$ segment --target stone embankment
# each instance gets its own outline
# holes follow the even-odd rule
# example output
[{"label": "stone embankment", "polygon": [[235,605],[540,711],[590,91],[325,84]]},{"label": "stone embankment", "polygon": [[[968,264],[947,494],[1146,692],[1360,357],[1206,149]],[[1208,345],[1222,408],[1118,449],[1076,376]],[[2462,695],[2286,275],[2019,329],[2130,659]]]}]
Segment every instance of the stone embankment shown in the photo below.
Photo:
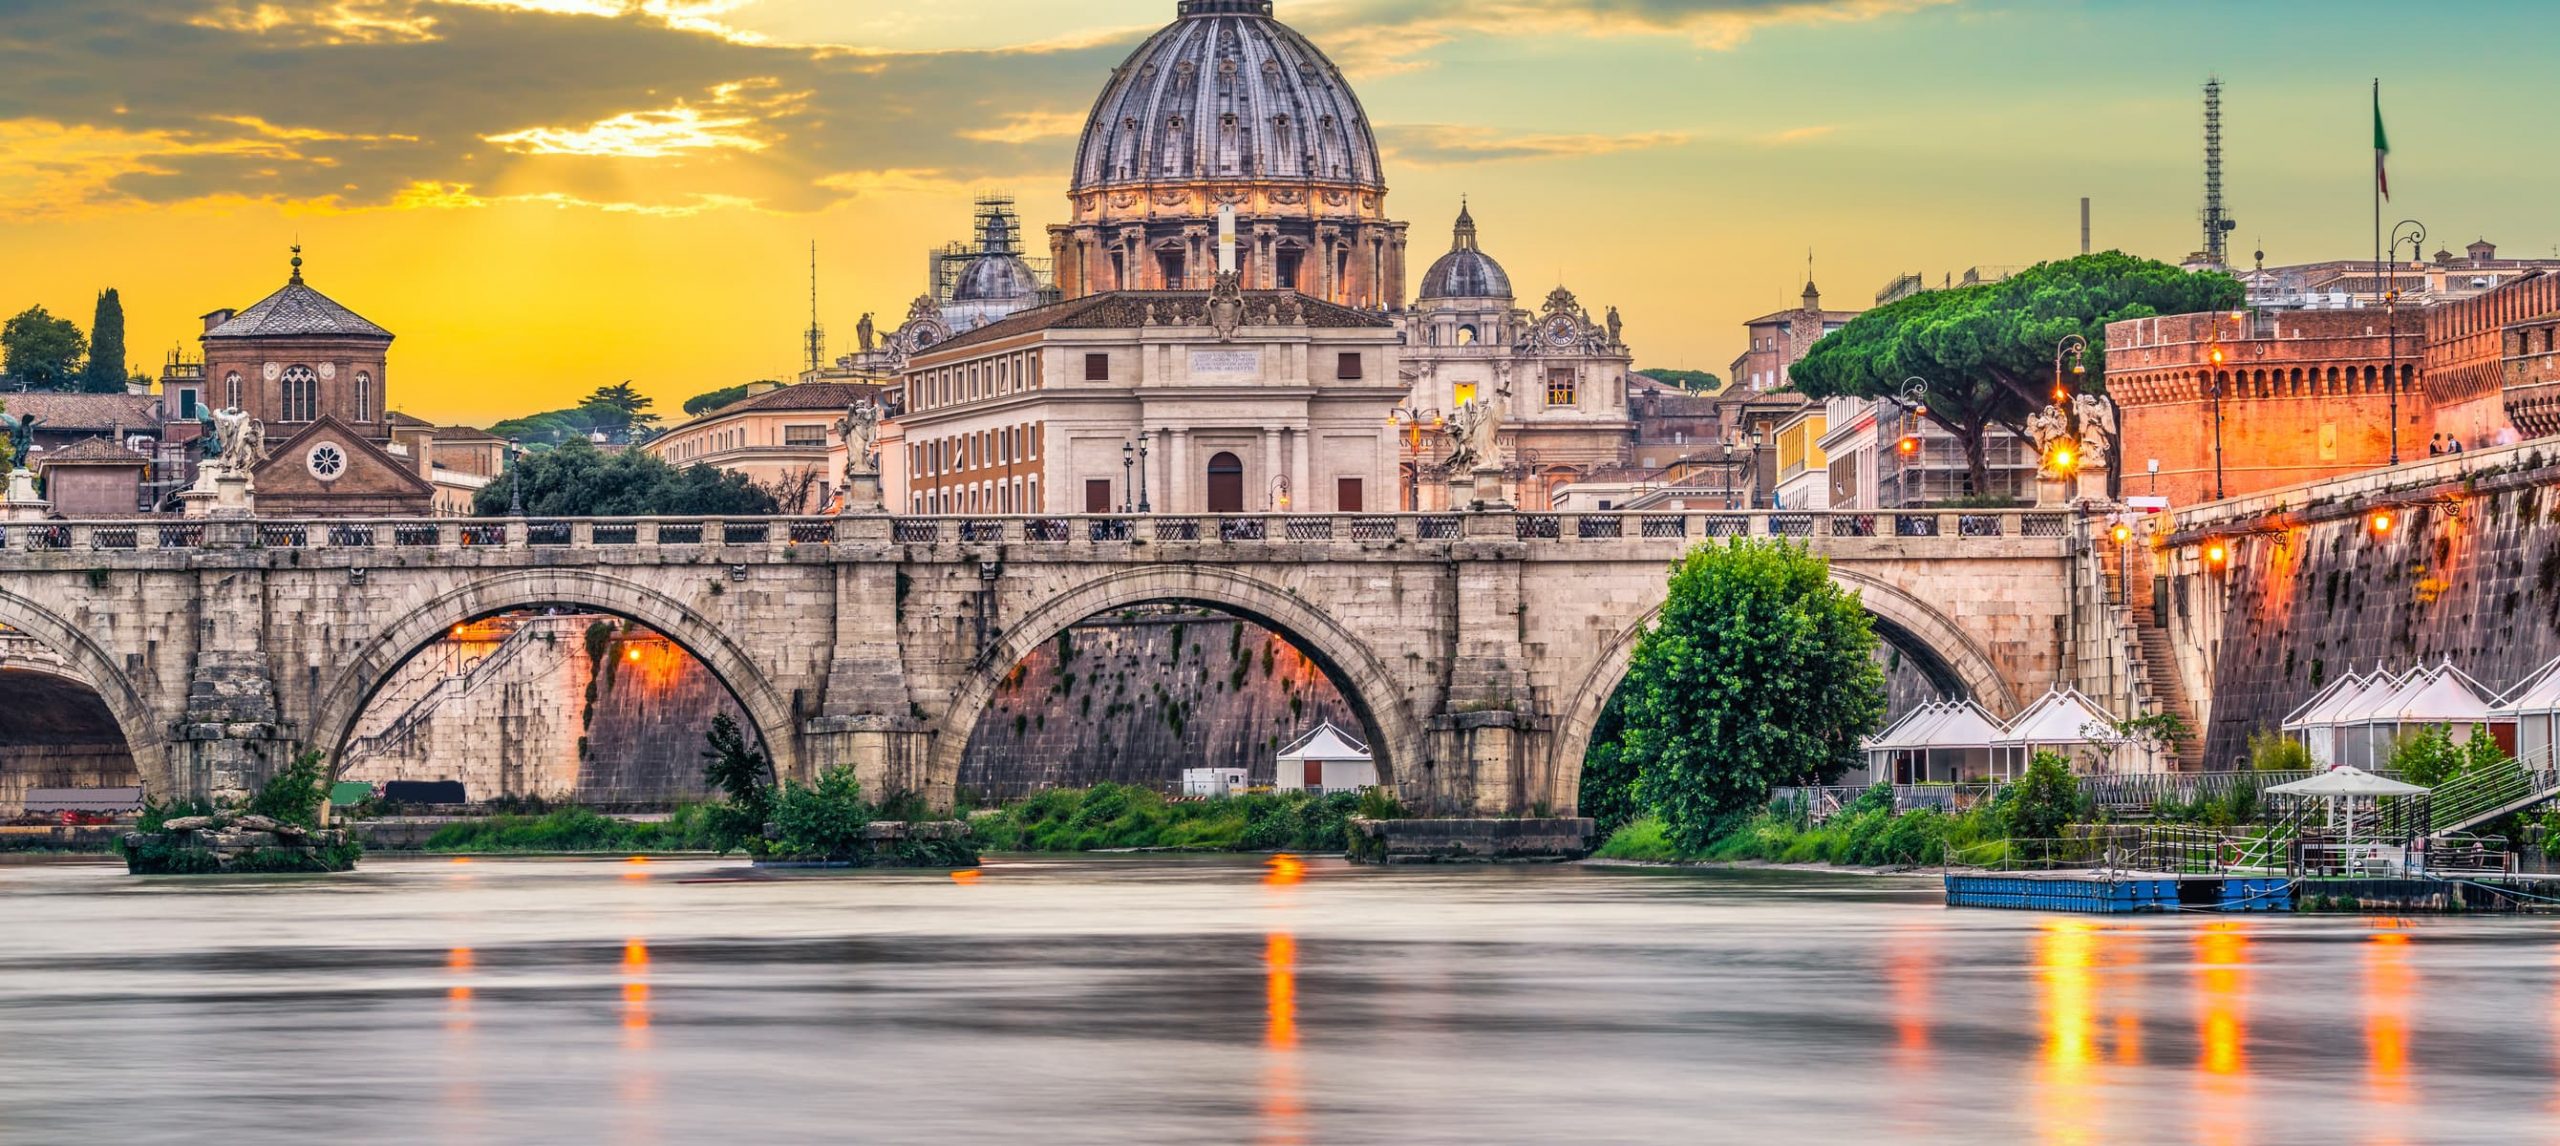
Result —
[{"label": "stone embankment", "polygon": [[1589,818],[1516,819],[1483,818],[1386,820],[1355,818],[1350,821],[1352,840],[1351,858],[1365,862],[1393,864],[1447,862],[1554,862],[1581,858],[1592,851],[1597,823]]}]

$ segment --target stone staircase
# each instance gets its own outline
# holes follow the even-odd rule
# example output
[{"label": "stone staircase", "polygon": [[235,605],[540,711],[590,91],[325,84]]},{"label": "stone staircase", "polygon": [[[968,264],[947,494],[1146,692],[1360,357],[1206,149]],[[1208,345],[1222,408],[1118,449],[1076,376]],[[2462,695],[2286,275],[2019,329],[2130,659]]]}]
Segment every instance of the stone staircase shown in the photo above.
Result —
[{"label": "stone staircase", "polygon": [[[2153,710],[2176,715],[2190,733],[2177,749],[2174,771],[2200,772],[2205,770],[2203,729],[2176,669],[2171,634],[2155,622],[2155,590],[2149,548],[2139,542],[2124,547],[2105,542],[2098,546],[2108,577],[2108,596],[2119,617],[2130,627],[2137,651],[2132,668]],[[2125,568],[2116,567],[2128,550],[2130,559]]]}]

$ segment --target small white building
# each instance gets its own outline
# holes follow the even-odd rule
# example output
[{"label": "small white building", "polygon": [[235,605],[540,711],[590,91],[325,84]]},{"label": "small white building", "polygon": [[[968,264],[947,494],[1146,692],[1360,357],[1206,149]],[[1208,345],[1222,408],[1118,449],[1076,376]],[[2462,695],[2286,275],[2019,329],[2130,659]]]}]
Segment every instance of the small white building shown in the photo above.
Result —
[{"label": "small white building", "polygon": [[1287,747],[1278,757],[1275,786],[1282,791],[1305,791],[1320,795],[1376,787],[1379,782],[1374,757],[1367,747],[1326,721]]},{"label": "small white building", "polygon": [[2148,773],[2166,771],[2162,758],[2135,738],[2117,732],[2118,720],[2078,689],[2067,686],[2050,690],[2016,718],[1994,740],[1994,779],[2006,781],[2022,778],[2037,752],[2050,751],[2069,758],[2074,774]]},{"label": "small white building", "polygon": [[1991,777],[1994,742],[2003,731],[1998,721],[1972,701],[1946,701],[1923,705],[1863,744],[1870,782],[1896,785],[1981,782]]},{"label": "small white building", "polygon": [[1247,770],[1242,768],[1193,768],[1182,771],[1182,794],[1186,797],[1222,798],[1243,793],[1248,787]]}]

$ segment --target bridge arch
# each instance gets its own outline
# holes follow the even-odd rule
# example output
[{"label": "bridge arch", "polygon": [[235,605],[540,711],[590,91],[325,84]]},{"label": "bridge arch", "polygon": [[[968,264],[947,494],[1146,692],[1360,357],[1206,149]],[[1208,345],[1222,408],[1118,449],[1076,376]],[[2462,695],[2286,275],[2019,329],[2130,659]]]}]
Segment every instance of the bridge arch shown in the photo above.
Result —
[{"label": "bridge arch", "polygon": [[0,623],[25,634],[59,657],[79,681],[97,692],[124,738],[149,797],[162,799],[177,791],[168,749],[169,731],[155,715],[142,694],[105,648],[69,620],[31,598],[0,585]]},{"label": "bridge arch", "polygon": [[[1992,660],[1987,650],[1941,611],[1889,583],[1834,563],[1829,574],[1836,586],[1857,591],[1865,608],[1888,643],[1921,661],[1920,667],[1939,687],[1960,693],[2003,716],[2017,712],[2023,703],[2017,691]],[[1636,643],[1656,624],[1664,605],[1657,603],[1611,640],[1597,663],[1584,675],[1562,711],[1552,752],[1560,807],[1578,800],[1581,769],[1600,714],[1625,679]]]},{"label": "bridge arch", "polygon": [[1323,672],[1361,720],[1383,784],[1412,800],[1420,793],[1404,790],[1427,753],[1424,727],[1414,720],[1405,702],[1405,689],[1364,640],[1294,592],[1222,566],[1157,564],[1113,571],[1043,600],[1009,624],[998,641],[973,661],[938,723],[926,788],[940,799],[954,791],[971,736],[1005,676],[1018,664],[1075,623],[1119,609],[1159,603],[1207,607],[1250,621],[1282,635]]},{"label": "bridge arch", "polygon": [[553,568],[508,571],[477,577],[403,612],[397,621],[367,641],[315,698],[310,746],[327,751],[333,773],[363,711],[398,668],[457,625],[501,613],[545,606],[566,606],[619,616],[640,623],[687,651],[735,697],[772,755],[778,775],[796,776],[800,755],[792,707],[757,661],[724,633],[720,626],[674,598],[627,579],[584,569]]}]

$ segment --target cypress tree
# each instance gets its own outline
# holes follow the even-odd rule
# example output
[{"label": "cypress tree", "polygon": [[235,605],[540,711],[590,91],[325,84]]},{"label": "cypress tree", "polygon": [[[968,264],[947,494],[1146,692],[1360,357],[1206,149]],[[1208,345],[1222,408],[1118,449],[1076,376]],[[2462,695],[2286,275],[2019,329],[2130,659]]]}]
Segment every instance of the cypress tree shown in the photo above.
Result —
[{"label": "cypress tree", "polygon": [[128,378],[125,350],[125,319],[117,289],[108,288],[99,295],[90,335],[90,352],[83,378],[82,389],[92,393],[118,393],[125,389]]}]

